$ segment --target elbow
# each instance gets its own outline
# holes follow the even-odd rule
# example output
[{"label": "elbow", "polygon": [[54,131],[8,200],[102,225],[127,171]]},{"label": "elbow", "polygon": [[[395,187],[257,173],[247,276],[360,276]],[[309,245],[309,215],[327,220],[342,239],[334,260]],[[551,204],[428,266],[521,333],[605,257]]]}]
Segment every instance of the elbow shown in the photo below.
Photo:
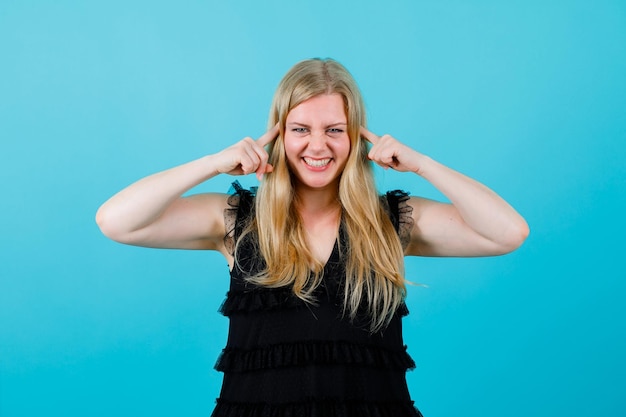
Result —
[{"label": "elbow", "polygon": [[106,211],[102,206],[97,211],[95,217],[95,221],[102,234],[109,238],[113,238],[114,233],[114,229],[111,225],[111,223],[108,218]]},{"label": "elbow", "polygon": [[530,231],[529,227],[525,220],[521,219],[519,223],[511,225],[508,230],[501,242],[500,241],[501,254],[506,254],[512,252],[521,247],[524,242],[528,238]]},{"label": "elbow", "polygon": [[101,206],[97,211],[95,217],[95,221],[102,234],[108,238],[117,242],[125,243],[124,234],[116,225],[115,221],[108,212],[105,207]]}]

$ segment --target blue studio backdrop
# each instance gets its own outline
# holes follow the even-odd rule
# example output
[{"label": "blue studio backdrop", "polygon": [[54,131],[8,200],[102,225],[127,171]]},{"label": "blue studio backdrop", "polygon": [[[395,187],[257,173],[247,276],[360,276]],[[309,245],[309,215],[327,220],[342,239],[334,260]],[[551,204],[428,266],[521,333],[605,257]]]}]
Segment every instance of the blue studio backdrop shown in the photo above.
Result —
[{"label": "blue studio backdrop", "polygon": [[[412,396],[426,417],[621,416],[626,408],[625,318],[626,262],[623,254],[626,204],[626,2],[617,0],[342,1],[338,0],[299,1],[82,1],[3,0],[0,11],[0,417],[208,416],[218,395],[222,376],[212,368],[227,338],[227,320],[217,313],[228,287],[228,266],[218,253],[146,249],[120,245],[102,237],[93,219],[98,206],[116,191],[145,175],[218,151],[246,136],[258,136],[265,131],[271,97],[280,78],[297,61],[312,57],[333,57],[346,65],[358,81],[365,97],[371,131],[391,134],[420,151],[487,184],[519,210],[529,222],[532,234],[520,250],[502,257],[469,259],[407,258],[407,279],[424,285],[409,288],[405,340],[418,367],[407,375]],[[377,170],[380,190],[399,188],[437,200],[443,197],[418,176]],[[193,191],[228,191],[232,177],[222,175]],[[255,177],[238,178],[246,186],[256,185]]]}]

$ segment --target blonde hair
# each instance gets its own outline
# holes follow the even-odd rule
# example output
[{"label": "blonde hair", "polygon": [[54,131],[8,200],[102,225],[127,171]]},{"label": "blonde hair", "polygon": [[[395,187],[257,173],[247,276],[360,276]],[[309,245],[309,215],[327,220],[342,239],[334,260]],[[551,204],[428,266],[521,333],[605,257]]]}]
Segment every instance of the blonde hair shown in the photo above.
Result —
[{"label": "blonde hair", "polygon": [[350,73],[340,64],[333,60],[311,59],[297,63],[282,79],[276,91],[271,107],[268,124],[271,128],[278,122],[280,129],[279,137],[268,147],[269,161],[275,170],[265,177],[258,190],[255,206],[256,215],[243,234],[253,232],[258,239],[258,247],[265,260],[265,269],[248,279],[255,284],[270,287],[292,286],[294,294],[306,302],[315,303],[314,291],[323,279],[324,265],[313,256],[306,243],[305,231],[294,203],[295,194],[286,160],[283,140],[288,112],[301,103],[317,95],[338,93],[343,97],[348,124],[347,130],[351,143],[351,151],[339,183],[338,197],[343,211],[342,218],[347,244],[344,249],[346,278],[343,284],[344,310],[352,320],[365,311],[370,319],[370,330],[374,332],[383,329],[389,322],[404,299],[405,291],[403,249],[393,225],[381,204],[375,184],[371,163],[367,157],[367,145],[360,135],[360,126],[366,126],[365,108],[359,89]]}]

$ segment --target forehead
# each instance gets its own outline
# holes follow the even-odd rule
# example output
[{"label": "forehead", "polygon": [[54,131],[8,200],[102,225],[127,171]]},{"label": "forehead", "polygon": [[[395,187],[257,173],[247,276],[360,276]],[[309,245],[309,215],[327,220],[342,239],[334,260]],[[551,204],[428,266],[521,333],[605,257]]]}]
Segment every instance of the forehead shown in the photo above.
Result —
[{"label": "forehead", "polygon": [[310,123],[314,122],[331,123],[346,123],[347,119],[345,109],[343,97],[337,93],[331,94],[324,94],[313,97],[299,104],[290,111],[287,116],[287,123]]}]

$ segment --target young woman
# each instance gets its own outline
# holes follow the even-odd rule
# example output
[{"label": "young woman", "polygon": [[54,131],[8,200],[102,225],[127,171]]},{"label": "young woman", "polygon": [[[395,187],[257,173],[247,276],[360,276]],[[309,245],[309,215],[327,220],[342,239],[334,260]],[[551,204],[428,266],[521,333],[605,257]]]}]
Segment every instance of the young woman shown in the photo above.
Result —
[{"label": "young woman", "polygon": [[[504,254],[518,248],[529,234],[526,222],[512,207],[487,187],[439,163],[387,135],[379,136],[367,130],[364,105],[357,85],[346,69],[335,61],[314,59],[297,63],[280,82],[271,107],[268,131],[256,140],[248,137],[217,153],[141,179],[109,199],[97,212],[97,222],[105,235],[122,243],[150,247],[218,250],[225,256],[231,269],[231,287],[221,311],[231,319],[228,340],[215,368],[225,373],[222,388],[213,416],[420,416],[408,394],[405,371],[414,366],[402,339],[401,317],[406,314],[403,256],[484,256]],[[371,161],[383,167],[421,176],[441,191],[450,201],[449,205],[395,191],[379,196],[372,173]],[[218,174],[237,175],[255,174],[261,183],[256,193],[236,187],[236,194],[203,194],[181,197],[188,190]]]}]

